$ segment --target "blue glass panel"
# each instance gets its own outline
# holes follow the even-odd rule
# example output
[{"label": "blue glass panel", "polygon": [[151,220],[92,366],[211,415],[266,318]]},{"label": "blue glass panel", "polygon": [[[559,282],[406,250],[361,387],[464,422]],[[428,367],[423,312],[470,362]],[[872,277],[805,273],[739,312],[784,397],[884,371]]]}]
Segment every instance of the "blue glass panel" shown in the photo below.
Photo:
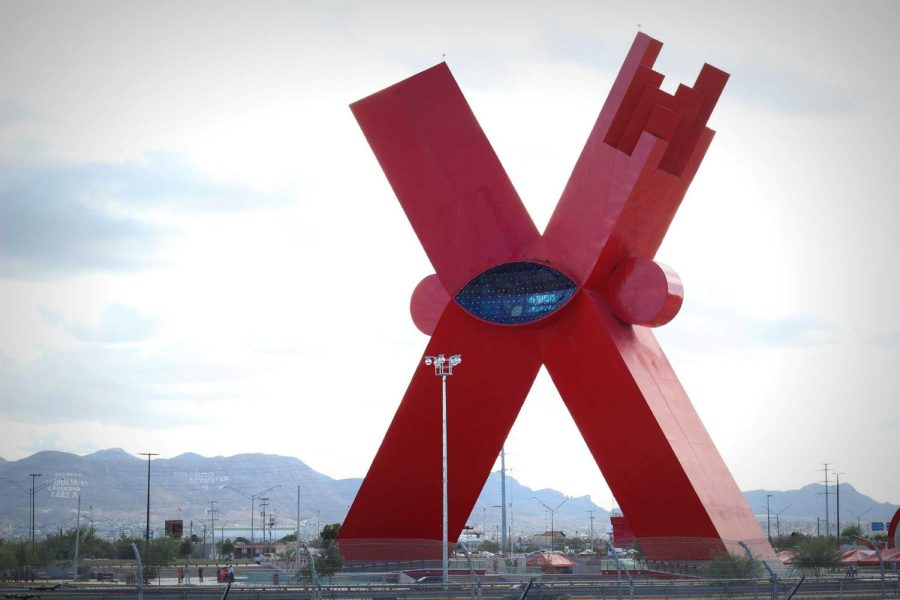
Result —
[{"label": "blue glass panel", "polygon": [[486,271],[472,280],[458,292],[455,299],[465,310],[482,319],[499,324],[517,324],[531,322],[551,314],[568,301],[577,289],[576,284],[557,270],[537,263],[527,262],[514,262],[500,265]]}]

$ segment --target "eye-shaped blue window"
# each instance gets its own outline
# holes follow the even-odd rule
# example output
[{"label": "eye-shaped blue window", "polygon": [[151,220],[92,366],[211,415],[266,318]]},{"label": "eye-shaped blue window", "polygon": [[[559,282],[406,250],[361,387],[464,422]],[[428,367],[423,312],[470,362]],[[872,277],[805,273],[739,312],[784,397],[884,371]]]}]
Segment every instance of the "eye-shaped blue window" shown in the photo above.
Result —
[{"label": "eye-shaped blue window", "polygon": [[570,299],[577,289],[576,284],[560,272],[541,264],[529,262],[513,262],[500,265],[488,270],[474,278],[459,291],[455,299],[467,311],[480,318],[497,324],[518,324],[531,322],[544,317],[556,311]]}]

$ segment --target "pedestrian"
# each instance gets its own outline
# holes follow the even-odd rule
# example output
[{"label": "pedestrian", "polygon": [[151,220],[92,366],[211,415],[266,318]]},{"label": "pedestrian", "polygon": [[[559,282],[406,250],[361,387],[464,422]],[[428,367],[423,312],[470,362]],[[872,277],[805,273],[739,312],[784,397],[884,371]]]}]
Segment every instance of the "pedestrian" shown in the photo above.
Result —
[{"label": "pedestrian", "polygon": [[203,567],[198,567],[198,574],[199,582],[202,583],[203,583],[204,579],[203,578]]},{"label": "pedestrian", "polygon": [[229,582],[233,583],[235,578],[235,569],[234,565],[229,565],[228,568],[228,576]]}]

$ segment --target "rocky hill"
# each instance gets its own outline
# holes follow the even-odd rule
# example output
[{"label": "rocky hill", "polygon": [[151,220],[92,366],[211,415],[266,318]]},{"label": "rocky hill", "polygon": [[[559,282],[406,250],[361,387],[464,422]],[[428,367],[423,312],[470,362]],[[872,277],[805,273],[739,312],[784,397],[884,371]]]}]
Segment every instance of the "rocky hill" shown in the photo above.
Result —
[{"label": "rocky hill", "polygon": [[[166,519],[183,519],[186,530],[227,526],[226,533],[251,526],[251,495],[255,496],[253,504],[253,523],[259,530],[264,504],[268,520],[274,516],[277,526],[295,528],[299,508],[302,533],[311,534],[324,523],[342,521],[360,486],[360,478],[336,480],[314,470],[297,458],[264,454],[207,457],[189,452],[173,458],[151,460],[150,527],[161,532]],[[100,536],[141,535],[145,524],[147,495],[147,461],[117,448],[82,456],[64,452],[44,451],[17,461],[0,461],[0,537],[29,535],[31,473],[41,473],[35,480],[36,527],[39,534],[75,526],[77,515],[77,499],[80,494],[82,525],[93,525]],[[744,494],[753,511],[764,520],[766,495],[770,493],[773,535],[776,511],[784,530],[815,527],[816,517],[824,515],[824,501],[822,485],[810,485],[799,490],[783,491],[753,490]],[[561,492],[550,489],[534,490],[507,476],[508,522],[513,531],[529,533],[550,529],[549,516],[539,501],[554,508],[566,498]],[[571,534],[588,532],[593,511],[595,533],[608,531],[609,511],[594,504],[588,496],[568,499],[554,514],[554,528]],[[500,473],[491,473],[467,524],[492,535],[500,528]],[[842,485],[841,503],[844,526],[864,512],[866,521],[888,521],[897,506],[874,501],[848,485]]]}]

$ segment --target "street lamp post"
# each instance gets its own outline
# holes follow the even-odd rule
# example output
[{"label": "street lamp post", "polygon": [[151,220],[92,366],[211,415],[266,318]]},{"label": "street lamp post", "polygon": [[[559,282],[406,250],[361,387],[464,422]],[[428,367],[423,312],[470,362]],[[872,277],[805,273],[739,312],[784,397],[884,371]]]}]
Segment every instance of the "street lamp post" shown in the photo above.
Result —
[{"label": "street lamp post", "polygon": [[225,488],[230,490],[251,500],[251,544],[254,544],[254,506],[255,500],[259,498],[263,495],[281,486],[279,484],[271,487],[256,493],[257,494],[248,494],[248,493],[231,486],[225,486]]},{"label": "street lamp post", "polygon": [[137,453],[142,456],[147,456],[148,463],[147,472],[147,492],[146,515],[145,543],[144,548],[144,562],[148,562],[148,552],[150,532],[149,524],[150,512],[150,469],[151,457],[159,455],[156,453],[149,452],[147,453]]},{"label": "street lamp post", "polygon": [[[500,541],[499,528],[499,524],[496,528],[497,534],[497,538],[496,540],[499,544],[501,540]],[[501,505],[492,505],[487,508],[498,508],[502,509],[504,507]],[[503,551],[501,548],[501,555]]]},{"label": "street lamp post", "polygon": [[771,544],[771,539],[770,516],[770,498],[774,496],[771,494],[767,494],[766,499],[767,528],[767,537],[770,544]]},{"label": "street lamp post", "polygon": [[446,358],[442,353],[435,356],[425,356],[424,361],[425,366],[433,366],[435,376],[441,377],[442,383],[442,577],[445,588],[449,581],[449,567],[448,518],[448,508],[447,443],[447,377],[453,375],[453,368],[461,363],[461,356],[456,354]]},{"label": "street lamp post", "polygon": [[551,553],[554,552],[554,540],[555,536],[554,523],[554,515],[555,511],[568,501],[569,498],[567,497],[555,507],[551,508],[538,498],[536,497],[532,497],[545,507],[546,510],[550,512],[551,520],[551,549],[550,547]]},{"label": "street lamp post", "polygon": [[857,521],[858,533],[861,537],[863,534],[861,527],[861,517],[863,516],[871,510],[871,507],[858,514],[851,510],[850,511],[853,515],[857,517]]}]

